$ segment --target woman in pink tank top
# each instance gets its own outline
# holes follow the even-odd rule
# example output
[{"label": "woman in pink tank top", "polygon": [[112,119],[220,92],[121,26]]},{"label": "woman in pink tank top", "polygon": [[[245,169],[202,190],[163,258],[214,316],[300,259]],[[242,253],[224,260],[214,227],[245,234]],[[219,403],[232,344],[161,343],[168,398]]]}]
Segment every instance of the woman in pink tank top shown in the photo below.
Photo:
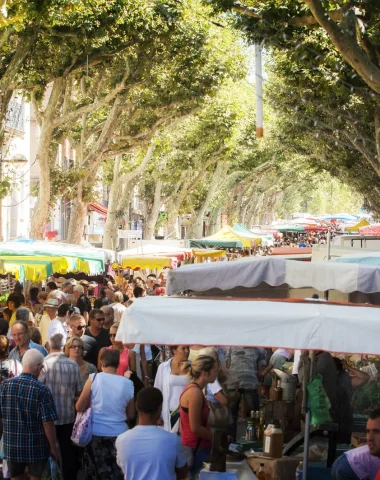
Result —
[{"label": "woman in pink tank top", "polygon": [[190,382],[183,392],[180,398],[180,422],[181,438],[188,461],[190,479],[193,479],[200,470],[203,464],[210,452],[212,441],[212,434],[210,426],[208,423],[209,408],[203,392],[208,383],[213,383],[216,379],[218,371],[218,365],[213,357],[206,355],[200,355],[192,363],[186,362],[183,367],[184,372],[186,372],[190,378]]},{"label": "woman in pink tank top", "polygon": [[131,371],[136,371],[136,355],[134,351],[124,346],[122,342],[115,340],[116,335],[119,323],[114,323],[110,328],[110,334],[109,334],[112,345],[104,348],[100,350],[99,355],[100,359],[101,353],[104,349],[112,349],[120,351],[120,361],[119,366],[117,369],[117,375],[126,376],[126,372]]}]

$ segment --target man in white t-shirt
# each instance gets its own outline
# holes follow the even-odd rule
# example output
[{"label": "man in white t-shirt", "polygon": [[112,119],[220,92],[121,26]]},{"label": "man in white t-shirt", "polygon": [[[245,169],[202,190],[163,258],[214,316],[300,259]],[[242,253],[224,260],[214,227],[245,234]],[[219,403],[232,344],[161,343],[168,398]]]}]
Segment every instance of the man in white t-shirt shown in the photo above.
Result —
[{"label": "man in white t-shirt", "polygon": [[46,346],[49,352],[49,344],[51,336],[57,333],[63,334],[64,342],[65,343],[68,337],[68,331],[69,313],[72,309],[72,305],[65,303],[58,307],[57,317],[49,324],[47,335],[47,339]]},{"label": "man in white t-shirt", "polygon": [[157,426],[161,413],[163,398],[161,391],[153,387],[147,387],[138,392],[136,405],[139,415],[139,421],[138,426],[120,435],[116,440],[117,462],[124,474],[126,480],[179,480],[187,478],[188,468],[180,439],[176,434],[165,431]]}]

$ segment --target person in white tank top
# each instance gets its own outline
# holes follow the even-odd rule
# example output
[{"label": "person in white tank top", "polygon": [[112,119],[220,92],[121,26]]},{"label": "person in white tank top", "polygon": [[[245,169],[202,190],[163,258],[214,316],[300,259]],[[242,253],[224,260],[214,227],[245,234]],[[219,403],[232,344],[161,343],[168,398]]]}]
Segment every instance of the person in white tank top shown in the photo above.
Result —
[{"label": "person in white tank top", "polygon": [[76,410],[81,413],[91,406],[93,435],[90,443],[84,452],[85,477],[97,480],[101,478],[100,472],[109,471],[109,480],[123,480],[124,476],[116,461],[116,452],[115,443],[117,436],[128,430],[127,422],[135,418],[134,389],[132,381],[116,373],[119,363],[120,351],[112,349],[101,351],[100,360],[102,372],[97,374],[91,374],[85,385],[76,405]]}]

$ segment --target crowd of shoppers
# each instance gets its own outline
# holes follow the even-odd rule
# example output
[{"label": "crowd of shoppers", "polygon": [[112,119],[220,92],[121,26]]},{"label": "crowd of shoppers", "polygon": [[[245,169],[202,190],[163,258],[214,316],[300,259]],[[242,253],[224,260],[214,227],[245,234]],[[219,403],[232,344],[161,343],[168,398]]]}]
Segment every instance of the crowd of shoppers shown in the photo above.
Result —
[{"label": "crowd of shoppers", "polygon": [[[34,289],[26,299],[21,291],[12,294],[0,320],[0,415],[2,419],[4,454],[9,476],[19,478],[28,470],[31,480],[37,480],[41,477],[49,456],[59,461],[64,480],[76,480],[79,470],[84,470],[86,480],[142,480],[195,478],[209,455],[215,430],[224,430],[232,441],[236,439],[239,416],[249,416],[251,411],[260,410],[264,368],[268,365],[278,368],[291,359],[294,352],[282,349],[274,350],[249,347],[218,348],[201,345],[181,345],[163,346],[124,344],[115,338],[124,314],[137,298],[147,295],[161,295],[165,290],[165,276],[151,275],[146,282],[141,278],[109,283],[99,290],[99,298],[89,294],[89,282],[78,283],[71,280],[62,282],[60,287],[53,281],[47,283],[45,292]],[[350,368],[350,375],[328,352],[316,352],[315,370],[320,375],[335,412],[347,412],[337,422],[348,425],[350,391],[368,380],[368,375]],[[92,414],[92,439],[88,446],[80,450],[70,441],[77,412],[85,412],[90,406]],[[302,380],[302,361],[299,374]],[[340,463],[346,467],[344,458]]]}]

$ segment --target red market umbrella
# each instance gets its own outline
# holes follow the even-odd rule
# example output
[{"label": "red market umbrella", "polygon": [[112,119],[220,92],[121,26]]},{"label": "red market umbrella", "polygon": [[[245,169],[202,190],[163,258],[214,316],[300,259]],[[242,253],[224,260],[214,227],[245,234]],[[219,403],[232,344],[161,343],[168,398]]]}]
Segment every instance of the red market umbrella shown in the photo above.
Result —
[{"label": "red market umbrella", "polygon": [[365,227],[359,228],[359,235],[362,236],[369,236],[380,237],[380,224],[374,224]]}]

